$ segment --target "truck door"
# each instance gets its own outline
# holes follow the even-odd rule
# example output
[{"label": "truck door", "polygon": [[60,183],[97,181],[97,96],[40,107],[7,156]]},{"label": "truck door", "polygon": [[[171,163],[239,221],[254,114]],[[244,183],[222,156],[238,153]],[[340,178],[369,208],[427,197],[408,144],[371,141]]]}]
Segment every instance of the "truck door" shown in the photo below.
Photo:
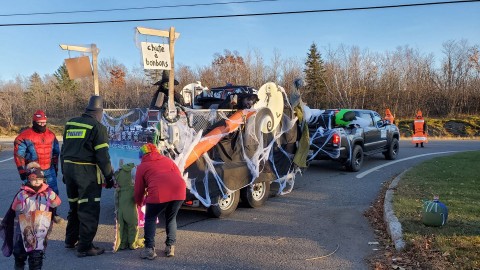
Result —
[{"label": "truck door", "polygon": [[381,131],[377,126],[377,121],[381,119],[378,115],[378,120],[376,120],[374,116],[371,112],[367,111],[360,111],[359,113],[361,118],[368,121],[369,125],[364,128],[364,150],[367,151],[372,151],[376,149],[380,148],[386,144],[386,135],[385,137],[385,141],[383,141],[381,137],[382,137]]},{"label": "truck door", "polygon": [[371,112],[372,118],[373,116],[373,122],[375,127],[376,133],[375,131],[374,145],[374,149],[377,149],[386,147],[387,143],[387,134],[385,125],[382,124],[382,117],[376,112]]}]

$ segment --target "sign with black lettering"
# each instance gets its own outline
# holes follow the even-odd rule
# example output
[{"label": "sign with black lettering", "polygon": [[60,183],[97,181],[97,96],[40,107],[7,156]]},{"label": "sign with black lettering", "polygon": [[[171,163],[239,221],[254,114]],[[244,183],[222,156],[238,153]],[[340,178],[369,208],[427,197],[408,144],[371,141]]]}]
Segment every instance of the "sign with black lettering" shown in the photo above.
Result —
[{"label": "sign with black lettering", "polygon": [[165,44],[146,42],[141,42],[142,54],[144,66],[144,69],[153,69],[170,70],[171,68],[169,45]]}]

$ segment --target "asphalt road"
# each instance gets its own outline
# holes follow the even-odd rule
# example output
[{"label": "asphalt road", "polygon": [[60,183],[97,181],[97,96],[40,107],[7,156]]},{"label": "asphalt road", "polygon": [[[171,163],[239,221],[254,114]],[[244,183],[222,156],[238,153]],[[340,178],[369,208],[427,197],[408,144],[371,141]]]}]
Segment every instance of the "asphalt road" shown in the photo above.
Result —
[{"label": "asphalt road", "polygon": [[[339,164],[328,161],[313,162],[303,175],[297,175],[294,189],[290,194],[270,198],[264,207],[256,209],[240,208],[230,217],[223,219],[208,218],[204,212],[181,210],[178,219],[178,226],[176,256],[168,259],[161,253],[165,236],[162,223],[157,227],[156,242],[158,257],[153,261],[139,259],[140,250],[111,253],[114,237],[113,190],[104,190],[101,203],[102,209],[99,230],[95,239],[96,244],[107,249],[106,254],[96,257],[77,258],[74,251],[64,249],[63,243],[66,223],[55,225],[51,235],[44,262],[44,269],[262,269],[369,269],[364,259],[377,248],[369,242],[375,242],[374,232],[363,215],[377,196],[383,182],[391,179],[408,168],[428,159],[461,151],[480,150],[480,141],[432,141],[423,148],[415,148],[406,140],[402,140],[399,158],[394,161],[386,161],[381,154],[366,158],[363,169],[358,173],[346,172]],[[3,215],[19,187],[19,178],[12,158],[12,151],[8,149],[0,152],[0,184],[2,188],[0,195],[0,213]],[[59,208],[60,215],[66,217],[68,209],[65,187],[59,179],[60,196],[64,203]],[[14,259],[1,256],[0,261],[0,269],[12,269]]]}]

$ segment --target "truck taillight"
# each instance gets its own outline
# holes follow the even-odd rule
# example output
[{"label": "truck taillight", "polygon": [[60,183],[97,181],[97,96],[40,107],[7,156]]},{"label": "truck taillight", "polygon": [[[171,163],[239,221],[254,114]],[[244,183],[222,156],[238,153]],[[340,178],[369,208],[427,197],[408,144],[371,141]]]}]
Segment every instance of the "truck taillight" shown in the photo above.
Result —
[{"label": "truck taillight", "polygon": [[333,146],[339,146],[340,144],[340,135],[336,133],[334,133],[332,138],[332,142]]}]

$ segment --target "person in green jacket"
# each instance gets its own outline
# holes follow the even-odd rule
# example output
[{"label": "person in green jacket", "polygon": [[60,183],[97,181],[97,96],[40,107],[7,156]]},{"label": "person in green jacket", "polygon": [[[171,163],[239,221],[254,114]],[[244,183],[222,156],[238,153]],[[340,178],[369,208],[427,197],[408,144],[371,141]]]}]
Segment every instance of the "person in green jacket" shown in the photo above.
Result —
[{"label": "person in green jacket", "polygon": [[128,163],[121,166],[120,169],[115,172],[115,178],[117,182],[117,186],[115,194],[116,220],[116,237],[113,250],[114,252],[128,248],[132,250],[144,247],[143,239],[138,239],[138,216],[137,207],[134,198],[134,186],[132,174],[132,171],[135,167],[134,163]]}]

